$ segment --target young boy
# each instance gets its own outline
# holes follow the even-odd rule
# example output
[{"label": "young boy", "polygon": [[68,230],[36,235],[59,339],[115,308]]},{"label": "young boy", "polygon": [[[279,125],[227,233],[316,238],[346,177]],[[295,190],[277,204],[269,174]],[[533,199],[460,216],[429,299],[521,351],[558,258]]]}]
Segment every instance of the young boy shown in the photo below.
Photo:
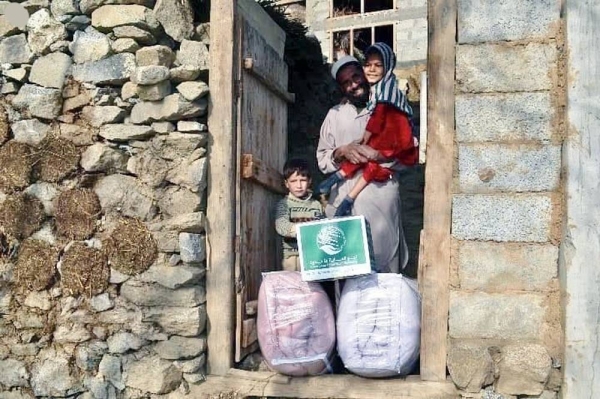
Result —
[{"label": "young boy", "polygon": [[[365,52],[366,58],[364,69],[366,78],[371,87],[371,93],[367,108],[371,113],[361,144],[366,144],[375,149],[384,157],[390,160],[396,160],[407,166],[413,166],[418,160],[418,148],[412,135],[412,127],[410,121],[412,111],[403,92],[399,90],[396,77],[393,72],[396,62],[396,56],[388,45],[378,42],[369,47]],[[374,161],[370,161],[365,164],[354,164],[344,160],[341,165],[340,170],[321,183],[318,190],[321,195],[327,195],[335,184],[346,178],[351,178],[357,171],[362,170],[362,175],[348,195],[343,200],[338,207],[335,216],[345,216],[350,214],[354,201],[361,191],[372,181],[382,182],[391,178],[394,172]]]},{"label": "young boy", "polygon": [[311,177],[308,164],[304,159],[290,159],[285,163],[283,172],[285,180],[285,186],[289,190],[289,194],[278,202],[276,209],[276,214],[275,227],[278,234],[282,236],[283,244],[283,260],[282,264],[283,270],[290,271],[300,271],[300,266],[298,248],[296,237],[296,223],[305,222],[319,219],[324,217],[322,206],[318,200],[312,198],[312,193],[309,189],[311,182]]}]

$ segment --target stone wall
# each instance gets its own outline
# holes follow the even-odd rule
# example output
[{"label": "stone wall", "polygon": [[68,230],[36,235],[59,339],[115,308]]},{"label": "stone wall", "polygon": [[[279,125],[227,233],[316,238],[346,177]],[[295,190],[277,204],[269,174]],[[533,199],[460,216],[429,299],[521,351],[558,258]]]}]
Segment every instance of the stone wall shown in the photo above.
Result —
[{"label": "stone wall", "polygon": [[75,396],[85,398],[145,397],[172,392],[184,394],[188,385],[204,379],[206,313],[204,280],[205,268],[204,208],[207,171],[207,128],[208,25],[195,22],[192,8],[187,1],[155,0],[32,0],[18,3],[0,2],[0,62],[2,70],[0,130],[0,398]]},{"label": "stone wall", "polygon": [[563,35],[558,1],[550,0],[527,2],[513,0],[501,2],[482,2],[474,0],[458,0],[458,44],[456,50],[456,155],[452,223],[453,246],[450,297],[448,366],[452,379],[467,397],[491,397],[493,391],[505,398],[517,397],[556,398],[561,376],[562,340],[558,260],[562,214],[561,146],[564,136]]}]

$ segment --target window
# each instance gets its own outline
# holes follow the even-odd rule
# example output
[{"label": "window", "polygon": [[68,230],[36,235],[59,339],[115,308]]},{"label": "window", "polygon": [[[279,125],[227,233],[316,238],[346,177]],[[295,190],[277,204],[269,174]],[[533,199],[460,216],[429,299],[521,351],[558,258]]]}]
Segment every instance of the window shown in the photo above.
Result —
[{"label": "window", "polygon": [[394,25],[381,25],[362,28],[353,28],[346,30],[335,31],[331,32],[332,44],[332,52],[333,62],[345,55],[352,55],[362,61],[364,53],[367,47],[376,42],[383,42],[387,44],[393,49],[395,48],[394,43]]},{"label": "window", "polygon": [[332,0],[331,9],[331,16],[333,18],[356,14],[361,14],[386,10],[390,10],[394,8],[394,0]]}]

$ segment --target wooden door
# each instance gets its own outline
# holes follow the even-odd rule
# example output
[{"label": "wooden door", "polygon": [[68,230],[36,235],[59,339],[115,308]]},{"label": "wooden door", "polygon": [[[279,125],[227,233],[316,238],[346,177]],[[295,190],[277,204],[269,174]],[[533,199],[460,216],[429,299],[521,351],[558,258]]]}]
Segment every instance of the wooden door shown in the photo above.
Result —
[{"label": "wooden door", "polygon": [[238,76],[236,92],[237,108],[237,153],[238,157],[236,191],[236,248],[235,271],[236,319],[235,362],[239,361],[247,354],[258,348],[256,329],[256,307],[262,272],[278,270],[281,257],[280,248],[274,226],[274,210],[276,203],[285,193],[281,171],[287,155],[287,102],[293,101],[293,96],[287,92],[288,70],[283,58],[285,34],[269,17],[263,9],[253,0],[238,0],[236,14],[235,45],[238,51]]}]

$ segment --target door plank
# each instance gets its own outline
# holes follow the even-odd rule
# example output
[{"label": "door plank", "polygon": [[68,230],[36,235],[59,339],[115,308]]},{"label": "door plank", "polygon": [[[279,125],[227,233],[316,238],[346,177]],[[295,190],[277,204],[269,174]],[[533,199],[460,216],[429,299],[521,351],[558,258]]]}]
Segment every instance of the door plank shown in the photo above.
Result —
[{"label": "door plank", "polygon": [[252,58],[244,58],[244,69],[252,73],[256,78],[273,92],[279,96],[284,100],[289,103],[295,103],[295,95],[286,91],[280,84],[270,79],[268,71]]},{"label": "door plank", "polygon": [[[286,34],[269,16],[260,6],[258,8],[255,0],[236,0],[241,13],[251,26],[261,31],[261,35],[269,46],[273,48],[279,58],[283,58],[286,38]],[[219,18],[214,20],[220,22]]]},{"label": "door plank", "polygon": [[[287,103],[254,74],[249,70],[242,68],[242,54],[245,58],[249,54],[264,66],[271,80],[279,85],[283,91],[287,92],[288,69],[283,59],[270,45],[263,32],[266,27],[254,25],[246,19],[246,14],[239,13],[240,39],[241,46],[239,63],[241,90],[239,100],[239,149],[238,189],[237,194],[240,252],[236,259],[235,275],[236,283],[236,321],[235,360],[240,361],[248,354],[257,349],[257,342],[252,343],[252,330],[248,330],[245,325],[250,318],[246,312],[246,303],[257,300],[263,272],[278,270],[281,258],[281,247],[278,243],[275,227],[275,207],[284,192],[282,188],[283,180],[277,171],[283,167],[287,153]],[[244,170],[244,160],[242,154],[252,154],[249,178],[243,178]],[[264,12],[260,6],[253,2],[256,12]]]}]

